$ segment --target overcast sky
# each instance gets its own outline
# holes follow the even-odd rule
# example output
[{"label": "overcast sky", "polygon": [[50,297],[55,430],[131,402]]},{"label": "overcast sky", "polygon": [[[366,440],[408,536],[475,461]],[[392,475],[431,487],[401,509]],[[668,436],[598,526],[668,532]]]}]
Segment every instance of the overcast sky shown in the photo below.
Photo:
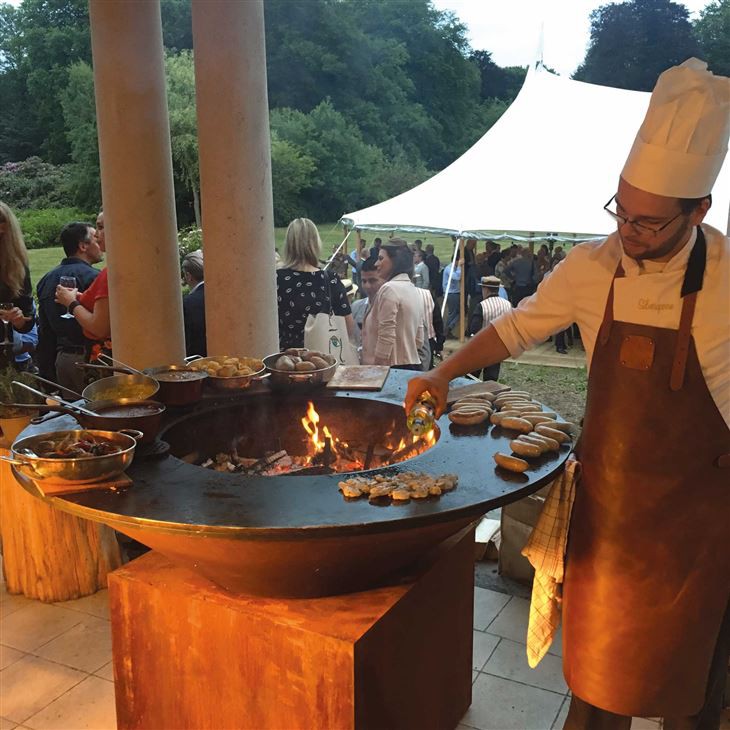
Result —
[{"label": "overcast sky", "polygon": [[[591,10],[608,2],[597,0],[432,0],[437,9],[452,10],[468,28],[471,45],[476,50],[487,50],[491,52],[493,61],[501,66],[527,66],[538,57],[541,31],[543,26],[543,62],[563,75],[571,75],[583,60],[589,39]],[[710,0],[686,0],[682,3],[688,8],[693,18],[708,4]]]}]

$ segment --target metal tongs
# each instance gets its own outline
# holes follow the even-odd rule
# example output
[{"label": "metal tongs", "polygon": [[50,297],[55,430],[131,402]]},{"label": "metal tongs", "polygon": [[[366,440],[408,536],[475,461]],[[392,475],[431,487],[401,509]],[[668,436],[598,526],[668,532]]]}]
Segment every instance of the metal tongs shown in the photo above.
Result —
[{"label": "metal tongs", "polygon": [[[98,414],[83,407],[60,398],[60,396],[51,396],[52,399],[65,407],[72,412],[80,413],[83,415],[94,417],[98,416]],[[12,386],[17,386],[34,394],[43,398],[44,402],[49,395],[18,381],[12,381]]]}]

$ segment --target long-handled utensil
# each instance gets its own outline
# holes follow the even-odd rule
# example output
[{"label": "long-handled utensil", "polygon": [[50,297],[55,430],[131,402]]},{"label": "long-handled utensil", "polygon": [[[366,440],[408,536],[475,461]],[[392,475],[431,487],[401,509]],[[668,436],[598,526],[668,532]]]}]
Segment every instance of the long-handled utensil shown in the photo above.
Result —
[{"label": "long-handled utensil", "polygon": [[[29,376],[38,381],[66,393],[71,394],[75,398],[83,400],[83,398],[81,394],[67,387],[33,373],[26,372],[26,375]],[[45,396],[53,398],[52,394]]]},{"label": "long-handled utensil", "polygon": [[[97,415],[92,411],[73,403],[64,400],[58,396],[54,396],[53,399],[70,410],[80,413],[84,415],[93,417]],[[44,399],[47,397],[47,394],[18,381],[12,381],[12,386],[18,386]]]}]

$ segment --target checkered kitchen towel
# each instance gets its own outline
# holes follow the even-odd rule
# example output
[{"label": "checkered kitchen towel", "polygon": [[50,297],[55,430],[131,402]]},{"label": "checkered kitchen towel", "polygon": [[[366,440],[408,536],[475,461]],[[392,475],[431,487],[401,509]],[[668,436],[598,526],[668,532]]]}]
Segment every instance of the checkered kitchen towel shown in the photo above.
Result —
[{"label": "checkered kitchen towel", "polygon": [[560,625],[560,606],[562,599],[562,586],[569,524],[575,493],[575,486],[580,474],[580,463],[571,457],[566,464],[563,474],[553,482],[538,520],[522,552],[535,568],[527,636],[527,656],[530,667],[534,669],[547,652]]}]

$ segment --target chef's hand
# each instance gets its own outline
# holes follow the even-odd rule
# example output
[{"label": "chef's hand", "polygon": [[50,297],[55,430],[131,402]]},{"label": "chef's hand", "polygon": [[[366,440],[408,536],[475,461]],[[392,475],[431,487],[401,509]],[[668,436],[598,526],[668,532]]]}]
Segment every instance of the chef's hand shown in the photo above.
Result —
[{"label": "chef's hand", "polygon": [[436,402],[436,417],[438,417],[445,411],[447,403],[447,397],[450,380],[436,369],[415,377],[409,381],[406,395],[404,405],[406,413],[410,413],[420,395],[427,390]]},{"label": "chef's hand", "polygon": [[55,302],[67,307],[78,297],[78,288],[67,288],[59,285],[56,287],[55,298]]}]

